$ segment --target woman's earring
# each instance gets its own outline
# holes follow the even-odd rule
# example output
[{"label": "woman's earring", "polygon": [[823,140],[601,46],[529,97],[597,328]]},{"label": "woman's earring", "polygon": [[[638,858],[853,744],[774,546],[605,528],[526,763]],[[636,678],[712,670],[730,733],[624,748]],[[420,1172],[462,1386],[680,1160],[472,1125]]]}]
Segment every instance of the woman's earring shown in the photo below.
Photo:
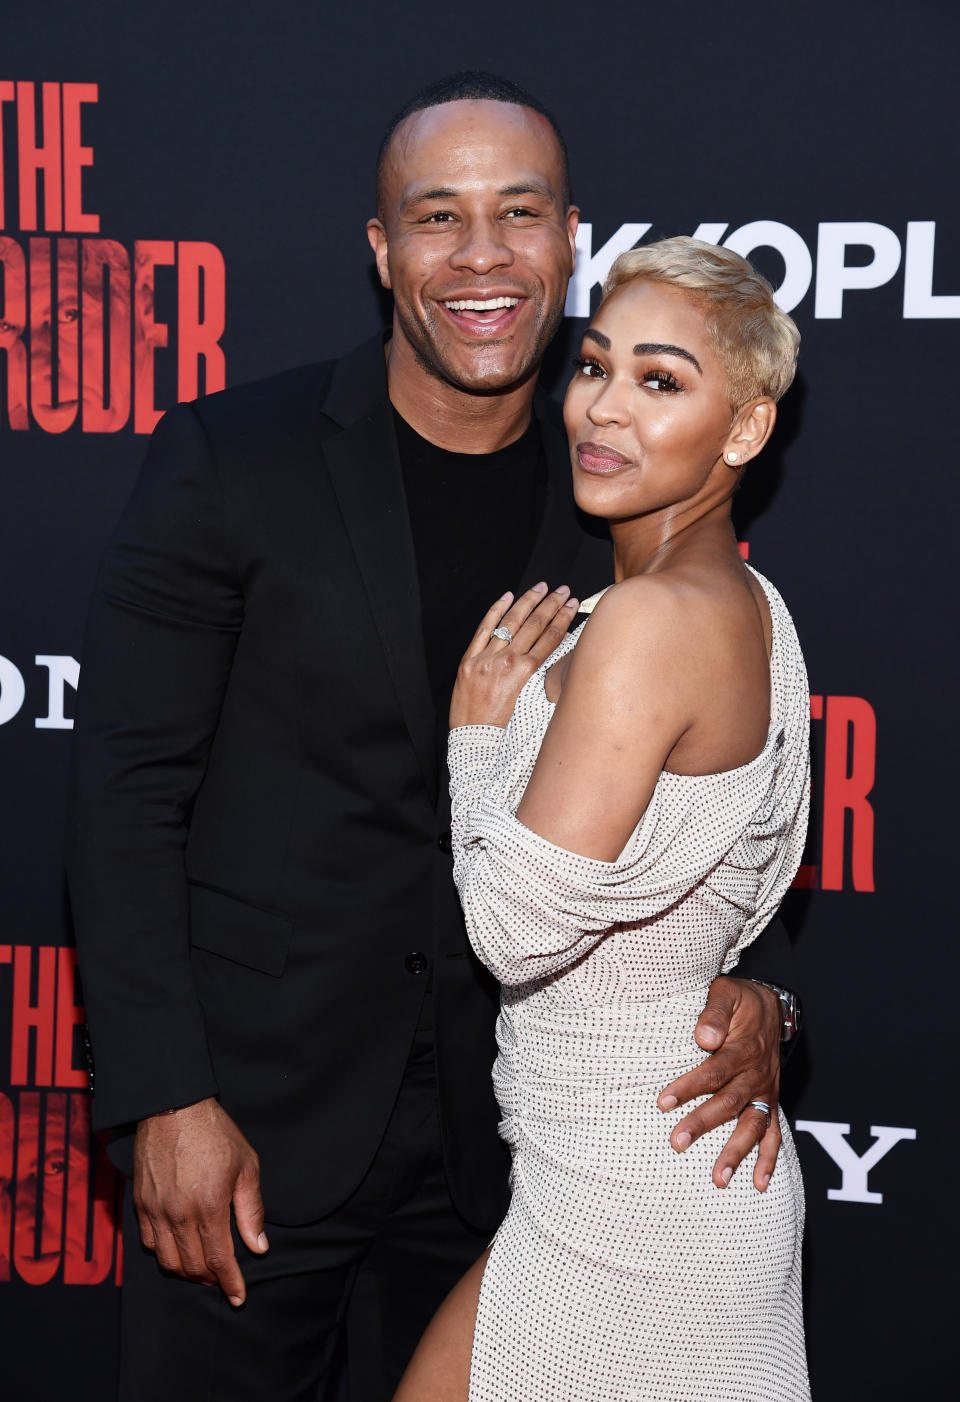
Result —
[{"label": "woman's earring", "polygon": [[736,465],[738,461],[738,455],[734,452],[728,452],[726,456],[727,456],[727,460],[730,465]]}]

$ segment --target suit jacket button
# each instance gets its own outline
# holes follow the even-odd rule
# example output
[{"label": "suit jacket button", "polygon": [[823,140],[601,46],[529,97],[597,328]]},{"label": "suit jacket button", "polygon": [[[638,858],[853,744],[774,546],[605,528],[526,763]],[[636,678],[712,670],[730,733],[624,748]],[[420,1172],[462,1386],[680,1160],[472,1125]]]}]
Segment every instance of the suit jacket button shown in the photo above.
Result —
[{"label": "suit jacket button", "polygon": [[437,845],[440,851],[448,855],[452,853],[452,836],[449,830],[440,834],[437,839]]},{"label": "suit jacket button", "polygon": [[411,952],[405,957],[404,964],[405,969],[410,973],[416,975],[422,974],[426,970],[428,962],[427,958],[422,952]]}]

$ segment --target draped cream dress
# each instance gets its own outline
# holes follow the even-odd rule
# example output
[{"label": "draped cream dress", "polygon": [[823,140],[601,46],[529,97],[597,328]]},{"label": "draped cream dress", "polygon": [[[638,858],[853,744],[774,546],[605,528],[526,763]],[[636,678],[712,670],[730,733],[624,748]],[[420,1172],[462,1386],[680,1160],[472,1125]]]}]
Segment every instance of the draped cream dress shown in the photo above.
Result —
[{"label": "draped cream dress", "polygon": [[454,729],[449,742],[455,874],[473,947],[503,985],[494,1081],[512,1159],[512,1205],[494,1240],[480,1291],[471,1368],[470,1402],[624,1402],[627,1398],[685,1402],[798,1402],[809,1397],[802,1323],[800,1277],[803,1194],[794,1145],[782,1115],[783,1148],[766,1194],[752,1186],[753,1153],[723,1191],[713,1185],[710,1170],[731,1126],[708,1133],[679,1155],[667,1139],[682,1110],[660,1113],[655,1100],[664,1085],[705,1058],[692,1035],[712,978],[734,969],[740,952],[767,924],[796,873],[804,844],[809,798],[809,700],[805,667],[791,618],[774,586],[757,574],[769,602],[772,624],[770,723],[763,750],[747,764],[723,773],[695,777],[662,772],[647,809],[618,859],[609,863],[567,852],[530,831],[515,816],[553,711],[543,689],[546,670],[574,648],[586,622],[563,641],[522,689],[507,729],[479,725]]}]

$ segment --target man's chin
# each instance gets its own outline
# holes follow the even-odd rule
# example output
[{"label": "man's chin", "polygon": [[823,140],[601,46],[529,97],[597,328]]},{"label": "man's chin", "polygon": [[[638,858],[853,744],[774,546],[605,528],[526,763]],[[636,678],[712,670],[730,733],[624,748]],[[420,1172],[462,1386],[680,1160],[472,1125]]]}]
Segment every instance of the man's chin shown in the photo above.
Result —
[{"label": "man's chin", "polygon": [[476,395],[495,395],[508,393],[516,389],[535,376],[539,368],[539,360],[511,361],[493,361],[489,360],[468,362],[446,361],[437,365],[433,371],[453,387],[465,393]]},{"label": "man's chin", "polygon": [[518,345],[513,335],[481,345],[467,346],[449,341],[446,337],[423,335],[423,328],[416,324],[411,325],[398,315],[399,330],[419,365],[430,377],[466,394],[475,395],[501,395],[518,388],[537,375],[545,346],[538,344]]}]

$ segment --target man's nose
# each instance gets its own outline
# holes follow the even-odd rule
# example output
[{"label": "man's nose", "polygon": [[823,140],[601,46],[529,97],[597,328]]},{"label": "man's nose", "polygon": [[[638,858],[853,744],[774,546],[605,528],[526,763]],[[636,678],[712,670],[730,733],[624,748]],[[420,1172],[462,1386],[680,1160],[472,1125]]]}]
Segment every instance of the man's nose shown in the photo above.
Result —
[{"label": "man's nose", "polygon": [[452,266],[466,268],[479,275],[486,274],[495,269],[512,265],[514,255],[505,238],[502,230],[496,222],[484,219],[469,220],[463,227],[462,235],[451,256]]}]

